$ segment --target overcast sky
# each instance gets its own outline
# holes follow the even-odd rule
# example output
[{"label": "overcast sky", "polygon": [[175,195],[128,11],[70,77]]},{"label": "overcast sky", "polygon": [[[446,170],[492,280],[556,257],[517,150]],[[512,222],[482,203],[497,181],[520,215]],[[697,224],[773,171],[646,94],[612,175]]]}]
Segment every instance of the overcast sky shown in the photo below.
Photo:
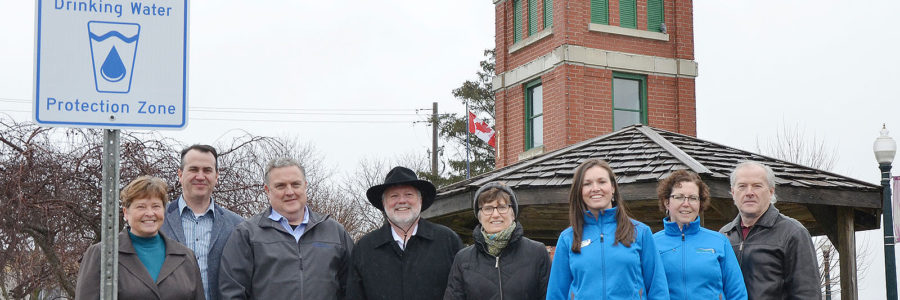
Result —
[{"label": "overcast sky", "polygon": [[[196,1],[191,3],[189,105],[192,109],[187,129],[163,133],[185,143],[216,143],[244,131],[254,134],[295,137],[315,145],[330,166],[343,172],[351,170],[359,159],[425,152],[430,146],[430,126],[412,122],[425,120],[433,102],[438,102],[440,112],[464,112],[449,92],[465,80],[474,78],[483,50],[494,46],[494,6],[491,0],[425,1],[344,1]],[[757,141],[768,141],[784,126],[805,130],[808,136],[818,136],[838,151],[834,172],[876,184],[880,178],[871,148],[883,122],[900,138],[900,104],[897,89],[900,78],[900,33],[895,32],[900,1],[715,1],[694,2],[695,52],[700,74],[696,81],[698,138],[755,152]],[[0,111],[22,122],[31,119],[34,36],[34,1],[1,1],[0,6]],[[867,244],[871,266],[860,280],[860,299],[884,299],[883,251],[878,230],[857,235],[858,244]],[[237,108],[238,112],[225,112],[225,108]]]}]

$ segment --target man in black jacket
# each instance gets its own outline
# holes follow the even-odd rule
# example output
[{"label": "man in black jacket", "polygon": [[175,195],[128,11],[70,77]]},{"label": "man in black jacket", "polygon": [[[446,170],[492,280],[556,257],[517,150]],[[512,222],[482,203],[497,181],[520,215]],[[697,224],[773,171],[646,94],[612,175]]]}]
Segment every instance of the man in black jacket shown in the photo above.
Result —
[{"label": "man in black jacket", "polygon": [[347,299],[363,300],[368,299],[402,300],[411,299],[440,299],[445,290],[450,269],[455,255],[462,247],[461,239],[449,228],[420,219],[420,213],[425,210],[433,203],[436,193],[435,187],[429,181],[419,180],[412,170],[402,167],[395,167],[387,175],[383,184],[371,187],[367,192],[367,198],[372,205],[385,213],[388,222],[380,228],[365,235],[357,243],[351,255],[351,264],[347,290]]},{"label": "man in black jacket", "polygon": [[821,292],[819,284],[819,272],[814,248],[809,233],[801,223],[780,213],[774,206],[775,198],[775,177],[772,169],[758,162],[747,161],[737,165],[731,175],[731,191],[735,204],[741,213],[734,220],[719,230],[728,237],[738,258],[750,299],[821,299]]}]

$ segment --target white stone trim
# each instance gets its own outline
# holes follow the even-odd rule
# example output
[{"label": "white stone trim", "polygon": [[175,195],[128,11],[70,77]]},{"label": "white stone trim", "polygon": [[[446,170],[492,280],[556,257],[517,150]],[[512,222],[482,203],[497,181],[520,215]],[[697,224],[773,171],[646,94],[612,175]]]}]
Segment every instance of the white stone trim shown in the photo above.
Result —
[{"label": "white stone trim", "polygon": [[641,30],[616,26],[601,24],[589,23],[589,31],[601,32],[622,35],[643,38],[664,41],[669,41],[669,35],[665,33],[655,32],[645,30]]},{"label": "white stone trim", "polygon": [[562,64],[584,65],[589,67],[615,70],[634,73],[666,76],[685,77],[698,77],[698,63],[692,60],[667,58],[596,49],[572,45],[563,45],[548,53],[516,68],[493,77],[492,90],[497,91],[530,80]]},{"label": "white stone trim", "polygon": [[552,35],[552,27],[550,27],[542,30],[520,41],[515,43],[508,48],[508,53],[512,54],[512,53],[521,49],[531,44],[551,35]]},{"label": "white stone trim", "polygon": [[544,153],[544,145],[541,145],[527,150],[523,152],[518,155],[518,161],[521,161],[529,159]]}]

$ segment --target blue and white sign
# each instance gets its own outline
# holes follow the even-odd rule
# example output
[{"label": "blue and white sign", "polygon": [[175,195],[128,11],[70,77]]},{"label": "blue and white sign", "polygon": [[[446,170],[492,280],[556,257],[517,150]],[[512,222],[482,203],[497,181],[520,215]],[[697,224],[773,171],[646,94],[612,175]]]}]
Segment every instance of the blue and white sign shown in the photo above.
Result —
[{"label": "blue and white sign", "polygon": [[34,121],[45,126],[58,126],[104,128],[183,129],[187,124],[188,27],[188,0],[125,1],[109,0],[38,0],[36,4],[36,41],[34,95]]}]

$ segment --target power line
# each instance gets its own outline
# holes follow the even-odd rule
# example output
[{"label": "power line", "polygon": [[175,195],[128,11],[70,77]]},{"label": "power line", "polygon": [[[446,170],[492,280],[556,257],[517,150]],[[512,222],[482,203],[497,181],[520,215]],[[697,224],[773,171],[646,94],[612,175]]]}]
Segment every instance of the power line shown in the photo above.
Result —
[{"label": "power line", "polygon": [[[197,106],[188,108],[190,111],[203,112],[240,113],[247,114],[257,113],[292,115],[347,115],[351,116],[356,115],[387,116],[414,116],[419,115],[416,113],[364,113],[367,112],[405,112],[412,111],[416,112],[419,110],[411,109],[379,109],[357,108],[257,108],[235,107],[219,107]],[[8,98],[0,98],[0,102],[17,103],[33,103],[33,101],[28,99]]]},{"label": "power line", "polygon": [[216,107],[200,106],[191,107],[192,110],[202,110],[206,109],[219,110],[237,110],[241,111],[250,110],[279,111],[415,111],[415,109],[383,109],[353,108],[259,108],[237,107]]},{"label": "power line", "polygon": [[349,116],[416,116],[419,114],[411,113],[363,113],[341,112],[334,113],[330,112],[291,112],[259,109],[255,110],[231,111],[227,111],[212,109],[204,109],[190,108],[190,111],[195,112],[204,112],[227,113],[250,114],[269,114],[292,115],[326,115]]},{"label": "power line", "polygon": [[[384,124],[389,123],[399,124],[400,123],[407,123],[413,125],[420,122],[414,121],[393,121],[371,120],[283,120],[249,119],[219,118],[203,118],[189,117],[190,120],[209,121],[226,121],[249,122],[276,123],[367,123],[369,124],[380,123]],[[25,110],[3,110],[6,112],[11,112],[30,113],[33,111]]]},{"label": "power line", "polygon": [[338,120],[274,120],[252,119],[238,119],[216,118],[189,118],[192,120],[217,121],[238,121],[261,122],[290,123],[408,123],[413,124],[413,121],[369,121],[347,120],[342,121]]}]

